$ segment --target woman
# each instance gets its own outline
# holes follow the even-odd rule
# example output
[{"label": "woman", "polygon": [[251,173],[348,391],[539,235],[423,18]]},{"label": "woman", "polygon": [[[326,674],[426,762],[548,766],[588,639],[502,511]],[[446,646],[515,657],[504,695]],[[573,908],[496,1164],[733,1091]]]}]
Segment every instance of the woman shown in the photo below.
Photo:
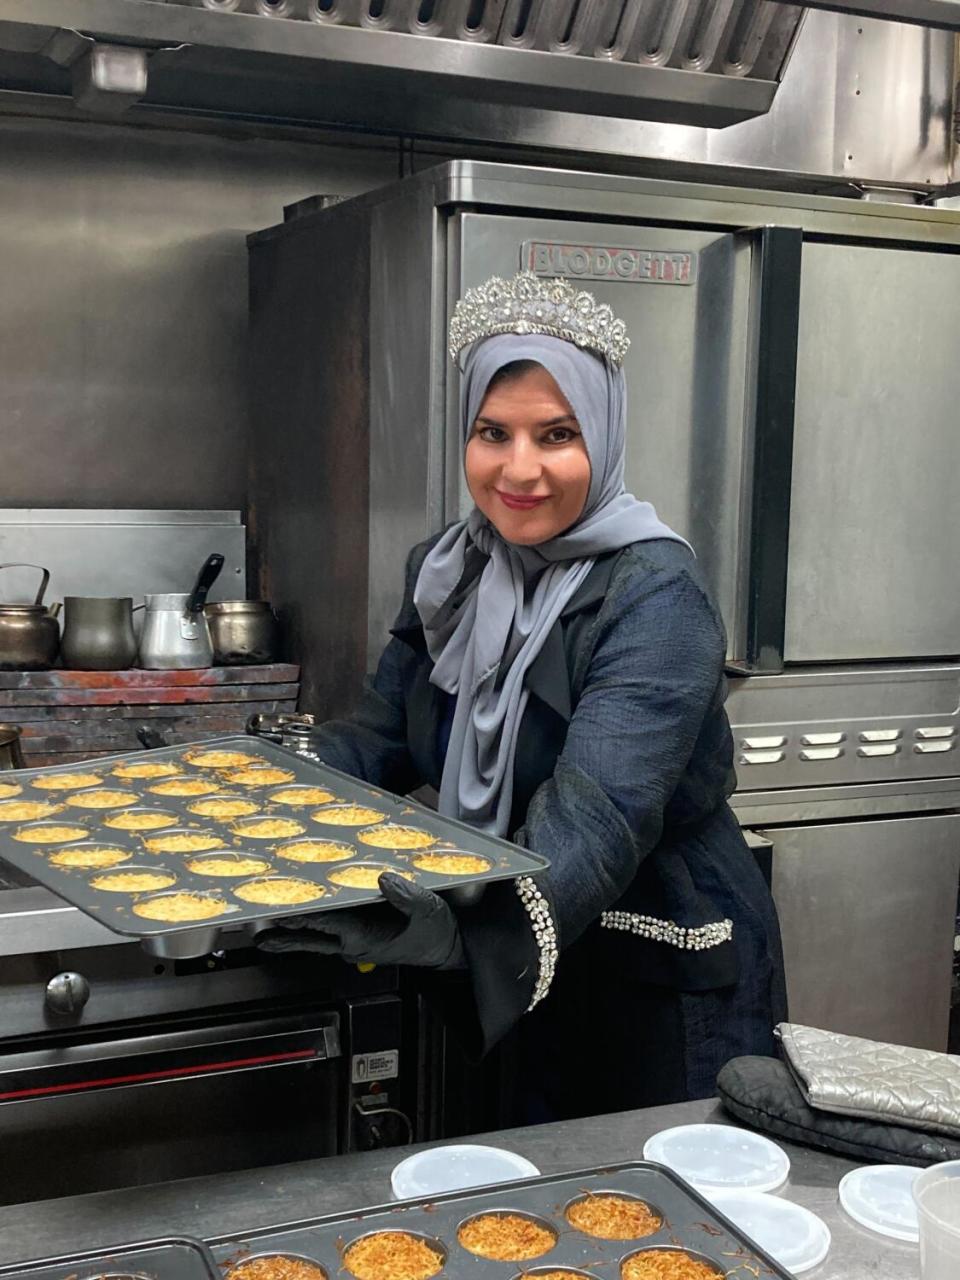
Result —
[{"label": "woman", "polygon": [[723,709],[725,639],[689,546],[624,488],[625,384],[620,364],[628,344],[623,325],[585,293],[523,273],[509,281],[493,279],[458,302],[451,328],[451,356],[464,355],[461,407],[466,480],[475,506],[469,517],[411,551],[403,606],[375,676],[354,716],[318,729],[313,750],[328,764],[401,794],[427,783],[439,788],[439,810],[546,855],[552,865],[544,875],[490,886],[478,906],[454,910],[438,896],[388,873],[380,879],[385,906],[291,918],[263,938],[266,949],[335,952],[347,959],[463,972],[432,984],[473,1051],[483,1053],[516,1025],[520,1044],[520,1079],[537,1080],[523,1117],[561,1118],[712,1095],[717,1070],[733,1055],[774,1052],[773,1025],[786,1015],[779,937],[772,899],[725,800],[734,787],[731,732]]}]

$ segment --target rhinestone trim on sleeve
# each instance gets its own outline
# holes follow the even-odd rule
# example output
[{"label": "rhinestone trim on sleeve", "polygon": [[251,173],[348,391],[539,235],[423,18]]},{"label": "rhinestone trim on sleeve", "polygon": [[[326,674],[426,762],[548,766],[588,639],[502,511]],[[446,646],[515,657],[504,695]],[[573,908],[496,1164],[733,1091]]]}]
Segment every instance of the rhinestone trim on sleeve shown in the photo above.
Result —
[{"label": "rhinestone trim on sleeve", "polygon": [[539,952],[538,973],[531,1000],[526,1012],[531,1011],[548,993],[553,979],[559,954],[557,934],[548,903],[532,878],[528,876],[522,876],[515,879],[516,891],[529,918]]},{"label": "rhinestone trim on sleeve", "polygon": [[684,950],[703,950],[718,946],[732,939],[734,925],[730,919],[712,922],[697,927],[683,927],[670,920],[621,911],[604,911],[600,918],[601,927],[626,932]]}]

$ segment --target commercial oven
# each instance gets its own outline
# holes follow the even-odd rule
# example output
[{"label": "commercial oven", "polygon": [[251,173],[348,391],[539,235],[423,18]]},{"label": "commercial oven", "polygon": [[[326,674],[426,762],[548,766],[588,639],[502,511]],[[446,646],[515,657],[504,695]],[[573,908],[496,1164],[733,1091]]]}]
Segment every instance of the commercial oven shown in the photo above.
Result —
[{"label": "commercial oven", "polygon": [[307,955],[279,964],[247,945],[189,961],[161,961],[21,877],[5,873],[0,883],[0,1146],[5,1154],[0,1203],[15,1203],[324,1156],[410,1141],[416,1134],[418,1094],[416,1002],[401,994],[396,969],[363,973],[340,962]]},{"label": "commercial oven", "polygon": [[626,321],[632,344],[624,365],[629,391],[627,485],[693,544],[726,623],[739,782],[736,809],[768,866],[784,929],[792,1013],[798,1020],[938,1048],[946,1047],[958,866],[960,674],[960,510],[952,491],[960,466],[960,370],[947,317],[960,290],[960,214],[948,210],[472,162],[452,162],[332,208],[310,199],[286,210],[284,222],[250,237],[254,457],[251,497],[264,585],[286,613],[294,655],[303,665],[303,706],[324,715],[346,710],[383,642],[399,600],[407,548],[467,510],[457,423],[459,376],[446,357],[445,331],[452,304],[465,288],[521,269],[582,282]]}]

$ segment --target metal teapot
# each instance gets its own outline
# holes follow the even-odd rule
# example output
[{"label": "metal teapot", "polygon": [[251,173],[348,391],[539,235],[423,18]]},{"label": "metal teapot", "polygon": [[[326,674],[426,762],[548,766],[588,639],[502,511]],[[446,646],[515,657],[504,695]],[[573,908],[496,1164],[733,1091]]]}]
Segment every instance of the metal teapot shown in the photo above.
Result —
[{"label": "metal teapot", "polygon": [[42,604],[50,576],[48,570],[40,566],[28,564],[0,564],[0,570],[16,568],[33,568],[42,574],[41,581],[34,603],[0,604],[0,670],[40,671],[49,669],[58,657],[60,632],[57,616],[59,605],[49,609]]}]

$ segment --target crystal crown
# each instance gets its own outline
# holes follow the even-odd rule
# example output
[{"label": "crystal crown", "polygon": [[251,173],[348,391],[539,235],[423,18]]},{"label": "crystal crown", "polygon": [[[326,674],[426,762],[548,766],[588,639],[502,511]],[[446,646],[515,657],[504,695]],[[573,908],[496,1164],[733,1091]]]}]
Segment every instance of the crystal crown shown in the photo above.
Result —
[{"label": "crystal crown", "polygon": [[566,340],[594,352],[616,366],[620,365],[630,345],[624,322],[616,318],[608,305],[599,303],[590,292],[575,290],[566,280],[541,278],[528,271],[522,271],[510,279],[495,277],[468,291],[456,304],[449,328],[449,353],[454,362],[465,346],[497,334],[542,334]]}]

